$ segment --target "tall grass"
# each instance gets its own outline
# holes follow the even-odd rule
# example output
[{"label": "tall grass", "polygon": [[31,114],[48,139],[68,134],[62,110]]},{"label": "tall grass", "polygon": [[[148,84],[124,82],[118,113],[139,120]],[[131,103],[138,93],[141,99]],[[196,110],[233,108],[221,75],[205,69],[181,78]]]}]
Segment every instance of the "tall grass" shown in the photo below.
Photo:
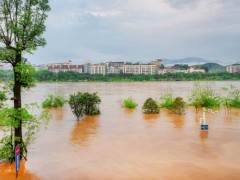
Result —
[{"label": "tall grass", "polygon": [[215,91],[217,90],[214,90],[211,83],[209,82],[205,84],[201,84],[198,82],[194,84],[194,89],[193,89],[190,97],[189,100],[190,105],[194,106],[196,110],[196,113],[202,107],[209,108],[213,108],[220,107],[221,103],[221,99],[220,94]]},{"label": "tall grass", "polygon": [[225,108],[229,110],[231,108],[240,108],[240,90],[235,87],[231,85],[232,86],[222,88],[223,92],[222,99],[222,103]]},{"label": "tall grass", "polygon": [[133,109],[137,107],[138,105],[132,98],[128,98],[123,101],[123,106],[126,108]]},{"label": "tall grass", "polygon": [[163,108],[172,108],[173,107],[174,99],[173,95],[169,93],[167,94],[166,94],[162,97],[160,99],[160,107]]},{"label": "tall grass", "polygon": [[50,107],[63,107],[64,105],[67,101],[63,96],[59,95],[57,95],[49,94],[47,97],[46,101],[45,99],[44,102],[43,101],[42,106],[43,108]]}]

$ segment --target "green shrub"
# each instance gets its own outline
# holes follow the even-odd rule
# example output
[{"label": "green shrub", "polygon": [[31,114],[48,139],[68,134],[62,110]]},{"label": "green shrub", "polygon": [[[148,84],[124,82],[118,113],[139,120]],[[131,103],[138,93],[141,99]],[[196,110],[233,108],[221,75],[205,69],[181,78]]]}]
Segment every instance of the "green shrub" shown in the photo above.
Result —
[{"label": "green shrub", "polygon": [[177,96],[174,100],[173,105],[170,109],[172,113],[173,112],[175,114],[181,114],[185,113],[186,104],[183,99],[184,98],[178,97]]},{"label": "green shrub", "polygon": [[63,96],[59,95],[48,95],[47,99],[42,103],[42,107],[44,108],[49,107],[63,107],[64,105],[67,101]]},{"label": "green shrub", "polygon": [[173,98],[172,94],[165,94],[161,99],[160,107],[163,108],[168,108],[168,109],[173,107],[174,98]]},{"label": "green shrub", "polygon": [[138,105],[132,98],[128,98],[123,101],[123,106],[127,108],[132,109],[136,108]]},{"label": "green shrub", "polygon": [[97,96],[97,93],[90,93],[86,92],[82,93],[83,92],[79,92],[76,94],[70,95],[69,104],[73,113],[77,118],[79,120],[84,114],[93,116],[96,115],[100,114],[99,105],[101,102],[101,100],[99,96]]},{"label": "green shrub", "polygon": [[171,111],[172,113],[177,114],[183,114],[185,112],[186,104],[183,99],[184,98],[178,97],[174,98],[172,94],[165,94],[161,99],[160,107],[163,108],[165,108]]},{"label": "green shrub", "polygon": [[145,102],[142,108],[143,113],[148,114],[158,114],[160,112],[160,108],[158,106],[156,101],[151,98],[148,98]]}]

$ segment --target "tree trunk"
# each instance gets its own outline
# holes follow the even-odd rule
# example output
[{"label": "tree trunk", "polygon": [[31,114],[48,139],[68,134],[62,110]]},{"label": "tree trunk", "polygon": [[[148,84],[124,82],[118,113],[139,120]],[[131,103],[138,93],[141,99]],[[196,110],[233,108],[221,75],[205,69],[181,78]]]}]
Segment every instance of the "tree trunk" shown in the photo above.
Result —
[{"label": "tree trunk", "polygon": [[[21,82],[19,81],[20,79],[20,75],[19,73],[15,71],[15,66],[16,68],[17,64],[21,62],[21,53],[17,53],[16,57],[15,62],[13,65],[14,79],[14,85],[13,89],[14,99],[14,108],[17,109],[18,109],[22,107],[21,100]],[[18,127],[14,128],[15,137],[17,137],[17,139],[15,139],[15,147],[18,144],[22,145],[21,146],[21,158],[23,153],[22,141],[23,143],[22,134],[22,120],[20,119],[15,119],[15,121],[19,121],[18,123]]]}]

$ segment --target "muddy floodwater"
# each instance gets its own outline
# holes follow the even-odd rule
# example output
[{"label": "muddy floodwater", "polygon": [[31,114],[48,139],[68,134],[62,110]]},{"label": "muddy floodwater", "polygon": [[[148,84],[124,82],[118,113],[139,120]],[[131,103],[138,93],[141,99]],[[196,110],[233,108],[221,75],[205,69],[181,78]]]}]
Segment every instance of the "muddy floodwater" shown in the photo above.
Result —
[{"label": "muddy floodwater", "polygon": [[[222,108],[217,114],[206,113],[207,120],[209,127],[209,131],[201,131],[199,119],[202,113],[196,114],[194,109],[189,108],[183,116],[171,114],[165,110],[161,110],[160,115],[145,115],[140,111],[144,101],[149,97],[157,99],[166,92],[171,92],[176,96],[181,96],[187,99],[190,95],[194,82],[135,82],[132,83],[40,83],[30,91],[23,94],[23,103],[37,102],[41,103],[48,93],[61,93],[67,96],[80,91],[97,92],[103,101],[100,106],[101,115],[94,117],[84,117],[78,122],[72,113],[68,105],[61,109],[51,109],[52,117],[46,129],[42,127],[34,143],[29,147],[28,160],[22,161],[18,180],[38,179],[55,180],[67,179],[74,180],[80,179],[85,180],[91,179],[102,180],[136,180],[160,179],[167,180],[187,180],[191,179],[196,180],[210,179],[223,180],[240,180],[240,110],[233,109],[230,114],[226,114]],[[0,180],[6,180],[15,179],[15,166],[8,163],[0,162]],[[136,110],[128,110],[121,107],[121,100],[130,97],[134,98],[139,105]],[[214,82],[214,87],[218,89],[229,84],[240,88],[240,81],[233,82]]]}]

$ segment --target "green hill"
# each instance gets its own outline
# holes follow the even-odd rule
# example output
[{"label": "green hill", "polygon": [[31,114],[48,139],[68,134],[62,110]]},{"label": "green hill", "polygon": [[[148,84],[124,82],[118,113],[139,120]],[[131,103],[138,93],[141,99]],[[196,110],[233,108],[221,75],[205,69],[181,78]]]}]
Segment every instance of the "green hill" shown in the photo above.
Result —
[{"label": "green hill", "polygon": [[226,67],[222,65],[215,63],[207,63],[205,64],[199,65],[197,66],[206,70],[204,71],[211,72],[222,71],[226,71]]}]

